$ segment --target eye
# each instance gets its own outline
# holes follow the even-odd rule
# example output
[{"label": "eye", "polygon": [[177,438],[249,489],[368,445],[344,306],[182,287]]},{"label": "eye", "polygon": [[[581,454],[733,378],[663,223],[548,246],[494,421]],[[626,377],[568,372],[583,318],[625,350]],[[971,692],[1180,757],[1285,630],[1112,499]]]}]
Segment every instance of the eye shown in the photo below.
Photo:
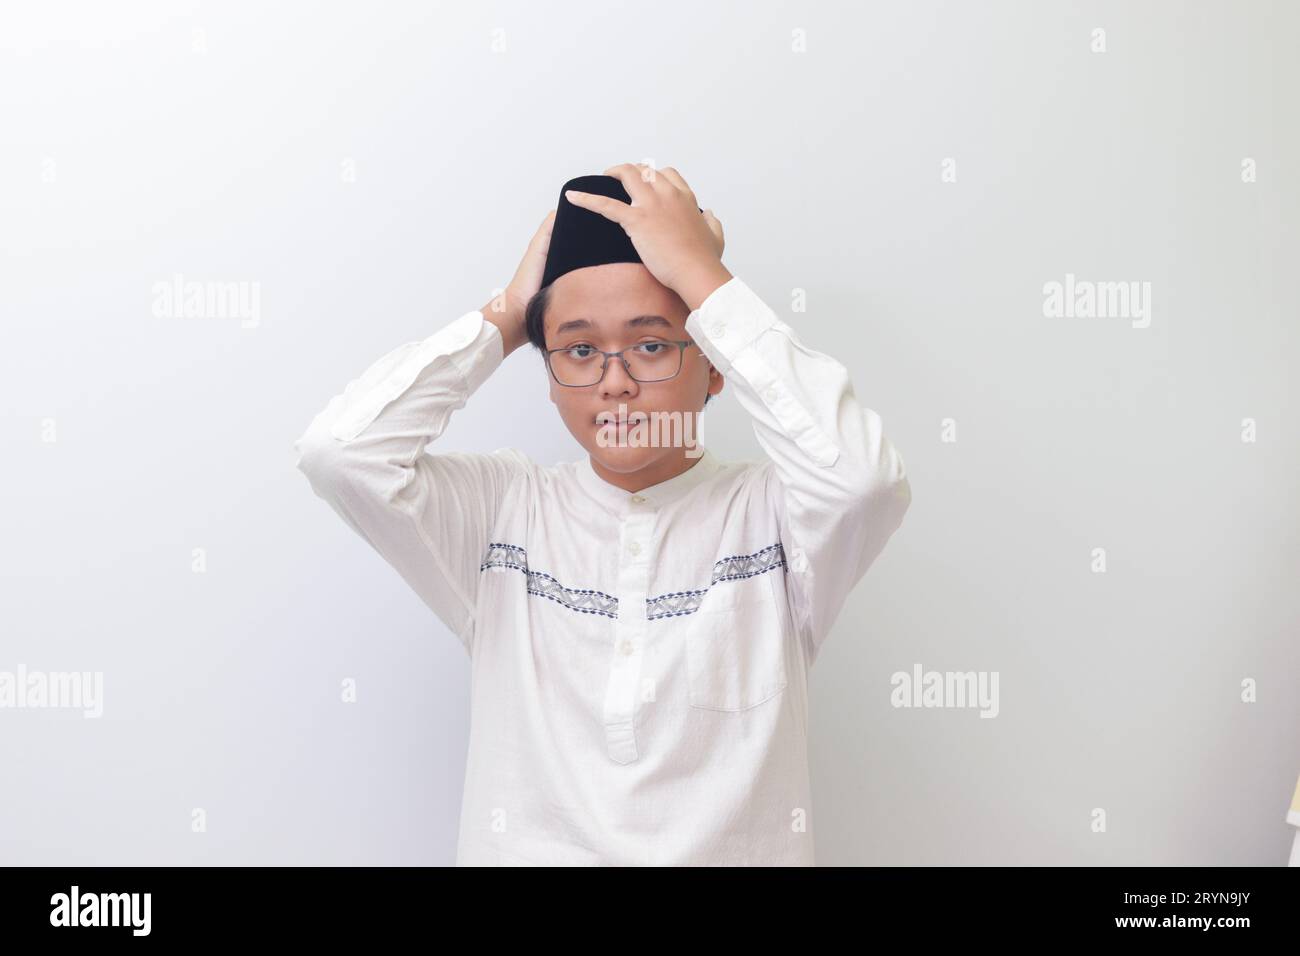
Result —
[{"label": "eye", "polygon": [[640,343],[634,348],[648,355],[658,355],[670,347],[669,343],[662,341],[650,341],[646,342]]},{"label": "eye", "polygon": [[580,344],[568,347],[567,351],[575,358],[587,358],[596,351],[593,346],[586,344]]}]

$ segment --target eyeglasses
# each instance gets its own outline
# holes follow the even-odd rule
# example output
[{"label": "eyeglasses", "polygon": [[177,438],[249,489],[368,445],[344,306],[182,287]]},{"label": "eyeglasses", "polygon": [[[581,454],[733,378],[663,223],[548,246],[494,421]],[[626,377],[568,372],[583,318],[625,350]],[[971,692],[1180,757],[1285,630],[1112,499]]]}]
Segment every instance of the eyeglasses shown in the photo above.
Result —
[{"label": "eyeglasses", "polygon": [[682,366],[685,347],[695,344],[692,340],[673,340],[649,339],[615,352],[603,352],[586,343],[559,349],[548,349],[545,354],[547,366],[558,385],[570,387],[587,387],[599,383],[603,378],[610,359],[616,357],[622,360],[630,377],[640,383],[656,382],[675,378]]}]

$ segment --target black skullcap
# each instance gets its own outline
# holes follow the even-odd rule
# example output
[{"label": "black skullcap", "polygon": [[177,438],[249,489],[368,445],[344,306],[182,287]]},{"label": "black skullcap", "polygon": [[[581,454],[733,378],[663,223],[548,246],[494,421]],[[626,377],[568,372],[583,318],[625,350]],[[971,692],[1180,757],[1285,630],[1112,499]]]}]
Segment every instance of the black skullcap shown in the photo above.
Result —
[{"label": "black skullcap", "polygon": [[552,228],[549,248],[541,284],[542,289],[566,273],[585,267],[614,263],[638,263],[643,262],[622,226],[598,213],[573,204],[565,197],[565,191],[570,189],[616,199],[631,205],[631,199],[619,178],[606,175],[586,175],[571,179],[562,187]]}]

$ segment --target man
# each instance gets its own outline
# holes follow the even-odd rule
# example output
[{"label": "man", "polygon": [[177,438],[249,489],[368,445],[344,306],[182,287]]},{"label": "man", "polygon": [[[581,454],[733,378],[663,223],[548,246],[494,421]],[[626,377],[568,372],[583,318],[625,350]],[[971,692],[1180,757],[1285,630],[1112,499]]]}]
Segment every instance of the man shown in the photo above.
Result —
[{"label": "man", "polygon": [[[312,488],[402,575],[464,645],[472,666],[471,732],[457,854],[458,865],[811,865],[814,860],[807,743],[807,674],[847,597],[900,524],[911,498],[903,460],[883,434],[880,417],[857,403],[846,368],[809,347],[721,262],[723,230],[674,169],[624,163],[566,184],[557,212],[547,216],[503,296],[386,355],[331,400],[295,445]],[[424,450],[507,355],[530,339],[545,355],[550,399],[586,454],[579,460],[543,467],[513,448],[484,454]],[[691,419],[730,381],[767,457],[761,462],[722,463],[696,440],[665,443],[626,440],[647,419]]]}]

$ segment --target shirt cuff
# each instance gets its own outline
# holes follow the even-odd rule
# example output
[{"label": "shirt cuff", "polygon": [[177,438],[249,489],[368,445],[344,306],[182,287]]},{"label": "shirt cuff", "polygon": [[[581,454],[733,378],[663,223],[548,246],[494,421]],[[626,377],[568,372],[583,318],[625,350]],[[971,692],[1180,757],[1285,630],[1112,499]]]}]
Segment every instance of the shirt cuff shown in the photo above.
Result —
[{"label": "shirt cuff", "polygon": [[[790,376],[798,376],[802,367],[795,359],[799,352],[793,332],[758,295],[737,277],[733,277],[704,299],[699,309],[690,313],[685,324],[686,330],[718,371],[757,400],[789,439],[818,467],[829,468],[840,458],[840,449],[797,395],[817,389],[819,383],[812,381],[801,383],[783,380],[775,368],[785,368]],[[755,348],[757,341],[765,333],[773,330],[782,333],[769,349]],[[770,358],[779,359],[774,368]]]},{"label": "shirt cuff", "polygon": [[780,322],[770,307],[736,275],[709,294],[698,309],[688,315],[685,325],[686,329],[717,370],[726,375],[736,358],[762,334]]}]

